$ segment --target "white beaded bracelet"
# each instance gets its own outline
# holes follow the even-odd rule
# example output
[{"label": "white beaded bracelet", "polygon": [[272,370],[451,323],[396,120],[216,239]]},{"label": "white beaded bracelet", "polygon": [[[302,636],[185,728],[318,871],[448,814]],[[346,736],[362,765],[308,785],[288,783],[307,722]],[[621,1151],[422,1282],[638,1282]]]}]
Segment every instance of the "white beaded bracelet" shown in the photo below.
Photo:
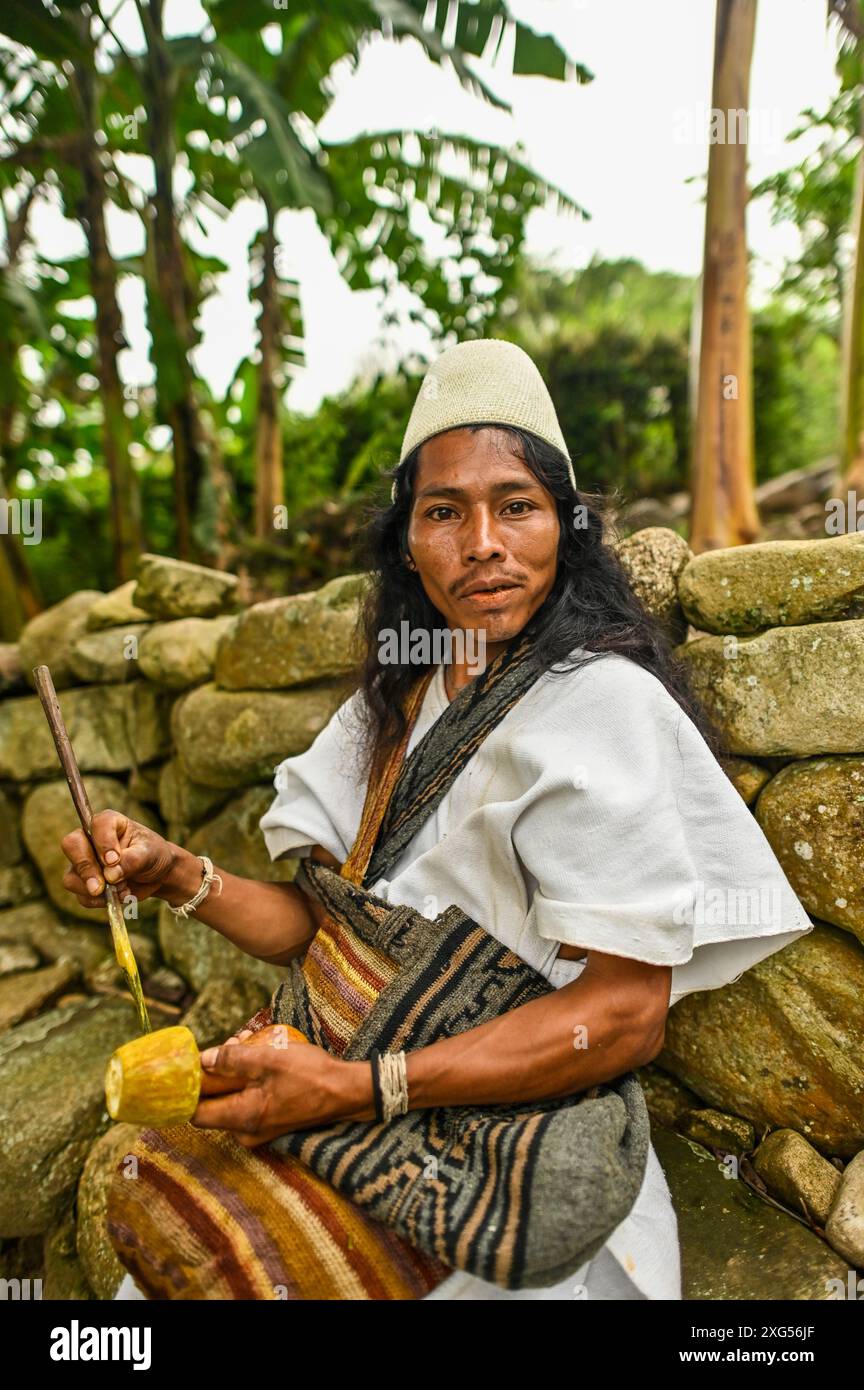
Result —
[{"label": "white beaded bracelet", "polygon": [[179,918],[186,919],[200,904],[208,895],[213,884],[218,884],[218,889],[221,894],[223,883],[221,876],[214,872],[213,862],[206,855],[199,855],[204,871],[201,886],[195,895],[185,903],[177,907],[166,904],[170,911]]}]

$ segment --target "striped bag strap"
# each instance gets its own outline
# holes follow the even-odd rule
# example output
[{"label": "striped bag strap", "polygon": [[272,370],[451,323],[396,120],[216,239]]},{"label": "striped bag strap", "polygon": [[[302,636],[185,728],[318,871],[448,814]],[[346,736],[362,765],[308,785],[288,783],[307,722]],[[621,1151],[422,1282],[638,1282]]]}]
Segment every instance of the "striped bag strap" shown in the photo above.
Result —
[{"label": "striped bag strap", "polygon": [[440,804],[450,787],[487,737],[514,706],[535,685],[539,674],[533,637],[523,631],[472,680],[461,689],[402,762],[388,801],[375,847],[366,866],[365,886],[369,886],[382,877],[387,877],[413,837]]},{"label": "striped bag strap", "polygon": [[436,669],[431,667],[415,684],[407,695],[403,707],[407,725],[401,738],[384,760],[383,765],[372,772],[368,781],[363,810],[354,844],[339,871],[341,876],[361,887],[391,796],[397,782],[410,738],[429,685]]}]

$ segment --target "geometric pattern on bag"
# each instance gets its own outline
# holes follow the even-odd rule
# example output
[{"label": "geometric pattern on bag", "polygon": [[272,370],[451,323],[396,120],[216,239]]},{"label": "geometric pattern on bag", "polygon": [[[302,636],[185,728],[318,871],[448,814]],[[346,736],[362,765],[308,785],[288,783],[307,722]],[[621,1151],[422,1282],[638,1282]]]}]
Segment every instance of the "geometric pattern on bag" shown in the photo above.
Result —
[{"label": "geometric pattern on bag", "polygon": [[[634,1205],[645,1172],[649,1138],[647,1110],[638,1078],[631,1072],[587,1091],[549,1100],[409,1110],[386,1123],[345,1121],[321,1128],[292,1131],[270,1142],[279,1155],[293,1154],[374,1218],[383,1222],[429,1256],[510,1289],[557,1284],[596,1254]],[[315,989],[308,989],[308,967],[293,961],[288,979],[273,992],[272,1019],[298,1028],[322,1046],[350,1060],[366,1059],[374,1047],[385,1050],[415,1049],[468,1030],[554,990],[547,979],[454,905],[431,921],[408,905],[393,906],[320,864],[304,860],[295,881],[327,908],[325,927],[313,943],[331,968],[321,970],[329,988],[318,990],[319,969],[311,970]],[[354,966],[373,958],[379,976],[390,976],[374,1001],[353,989]],[[348,1005],[356,1009],[350,1041],[343,1045],[343,1023]]]}]

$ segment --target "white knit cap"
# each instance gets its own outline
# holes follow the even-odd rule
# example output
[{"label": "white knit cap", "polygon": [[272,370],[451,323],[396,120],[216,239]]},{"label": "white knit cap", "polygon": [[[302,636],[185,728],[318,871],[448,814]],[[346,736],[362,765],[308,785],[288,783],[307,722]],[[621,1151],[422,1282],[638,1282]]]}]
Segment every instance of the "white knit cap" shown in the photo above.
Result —
[{"label": "white knit cap", "polygon": [[[444,351],[426,372],[413,406],[402,444],[400,465],[412,450],[435,434],[469,424],[509,425],[523,428],[559,449],[567,460],[572,485],[577,488],[572,463],[548,389],[531,357],[516,344],[500,339],[477,339],[458,344]],[[396,482],[394,478],[390,497],[396,501]]]}]

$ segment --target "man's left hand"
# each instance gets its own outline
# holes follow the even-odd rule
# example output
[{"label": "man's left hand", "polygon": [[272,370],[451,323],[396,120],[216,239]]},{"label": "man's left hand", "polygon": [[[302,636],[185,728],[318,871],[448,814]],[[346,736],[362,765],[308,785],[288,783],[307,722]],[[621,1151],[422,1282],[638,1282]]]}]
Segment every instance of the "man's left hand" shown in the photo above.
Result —
[{"label": "man's left hand", "polygon": [[241,1145],[254,1148],[292,1130],[323,1126],[345,1119],[374,1120],[370,1067],[365,1063],[343,1061],[316,1045],[284,1040],[277,1033],[274,1042],[247,1046],[238,1038],[203,1052],[201,1098],[190,1122],[199,1127],[230,1130]]}]

